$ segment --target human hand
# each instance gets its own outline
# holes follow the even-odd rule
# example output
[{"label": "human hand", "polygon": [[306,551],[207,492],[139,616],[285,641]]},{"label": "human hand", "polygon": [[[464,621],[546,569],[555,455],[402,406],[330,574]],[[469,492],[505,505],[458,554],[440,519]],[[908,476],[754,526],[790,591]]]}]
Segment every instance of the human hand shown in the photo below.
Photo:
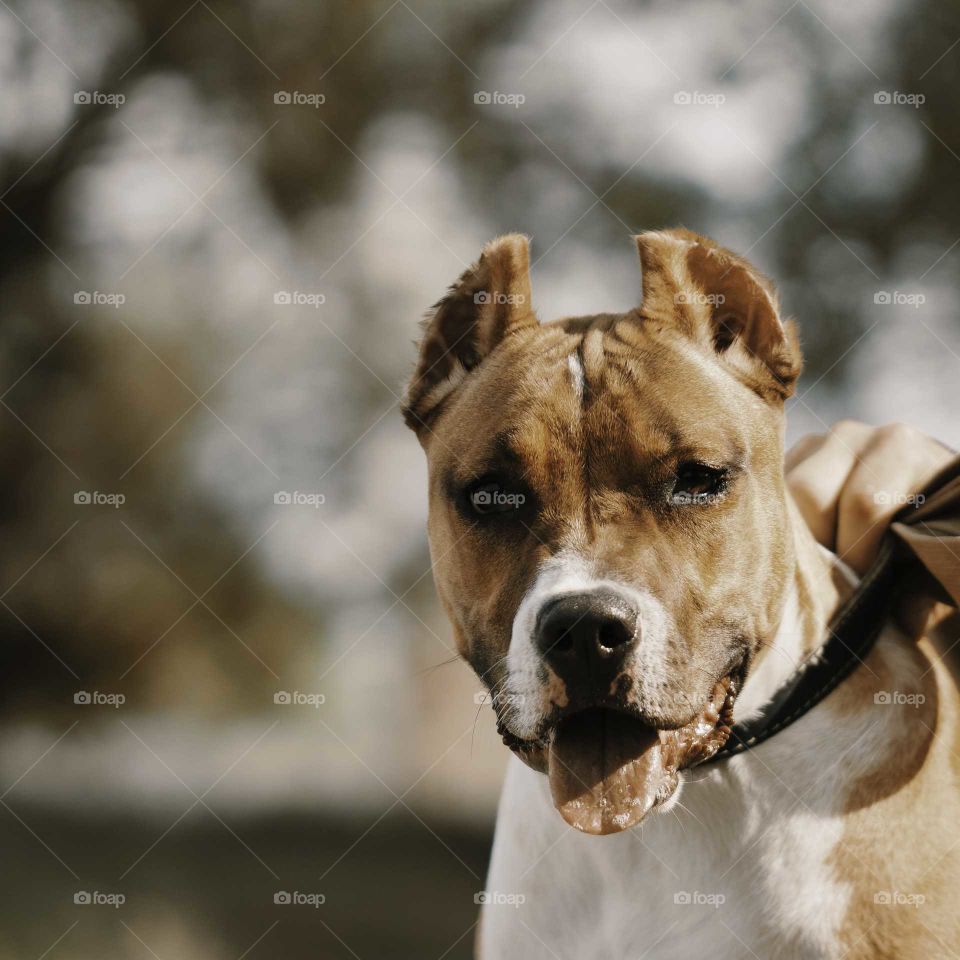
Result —
[{"label": "human hand", "polygon": [[818,542],[832,550],[861,576],[876,556],[880,541],[892,516],[954,456],[948,449],[916,429],[900,424],[874,427],[851,420],[841,420],[823,434],[804,437],[786,454],[786,471],[788,486],[805,520]]}]

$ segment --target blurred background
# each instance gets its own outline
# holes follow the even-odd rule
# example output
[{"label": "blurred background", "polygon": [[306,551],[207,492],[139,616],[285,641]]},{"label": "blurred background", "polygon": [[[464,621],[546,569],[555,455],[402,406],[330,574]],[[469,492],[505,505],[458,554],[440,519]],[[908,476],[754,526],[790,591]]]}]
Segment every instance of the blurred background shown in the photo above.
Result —
[{"label": "blurred background", "polygon": [[955,307],[960,259],[960,5],[932,0],[710,4],[591,2],[300,1],[11,0],[0,8],[0,259],[0,431],[4,464],[0,502],[0,841],[7,881],[0,905],[0,958],[239,960],[243,957],[469,957],[504,756],[476,681],[458,661],[433,593],[425,535],[425,462],[396,410],[421,315],[495,234],[518,229],[534,236],[534,300],[542,318],[633,307],[641,286],[630,233],[682,223],[741,251],[778,281],[786,310],[800,320],[808,367],[789,412],[791,440],[844,416],[912,422],[956,446],[960,328]]}]

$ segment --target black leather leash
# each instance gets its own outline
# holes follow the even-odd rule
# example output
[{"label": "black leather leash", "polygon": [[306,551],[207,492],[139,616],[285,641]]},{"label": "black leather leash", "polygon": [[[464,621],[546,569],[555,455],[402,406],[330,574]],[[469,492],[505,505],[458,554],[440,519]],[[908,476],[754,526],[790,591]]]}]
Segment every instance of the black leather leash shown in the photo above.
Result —
[{"label": "black leather leash", "polygon": [[776,699],[761,713],[748,721],[734,724],[724,746],[703,763],[711,763],[747,751],[773,736],[800,718],[829,695],[868,655],[890,610],[894,594],[895,571],[897,567],[895,543],[889,536],[883,543],[876,561],[832,620],[828,628],[829,637],[819,650],[793,678],[787,695]]},{"label": "black leather leash", "polygon": [[[702,761],[700,765],[712,763],[744,752],[762,743],[802,717],[825,698],[860,665],[869,653],[890,613],[905,567],[919,567],[917,557],[889,530],[882,541],[878,556],[856,588],[836,613],[828,627],[829,636],[816,654],[794,674],[784,691],[757,716],[747,721],[733,724],[729,738],[714,755]],[[918,502],[927,503],[940,492],[952,498],[954,515],[959,504],[960,457],[956,457],[925,488]],[[927,511],[905,506],[891,519],[891,527],[898,523],[908,525],[922,521]]]}]

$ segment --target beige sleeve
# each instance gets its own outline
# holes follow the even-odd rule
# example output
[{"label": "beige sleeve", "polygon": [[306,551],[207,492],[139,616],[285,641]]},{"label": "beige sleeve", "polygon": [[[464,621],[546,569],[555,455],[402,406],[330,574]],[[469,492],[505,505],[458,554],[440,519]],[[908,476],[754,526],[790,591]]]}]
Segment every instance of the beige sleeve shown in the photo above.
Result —
[{"label": "beige sleeve", "polygon": [[907,506],[897,514],[890,529],[941,584],[953,600],[955,606],[960,607],[960,456],[947,465],[917,498],[917,502]]}]

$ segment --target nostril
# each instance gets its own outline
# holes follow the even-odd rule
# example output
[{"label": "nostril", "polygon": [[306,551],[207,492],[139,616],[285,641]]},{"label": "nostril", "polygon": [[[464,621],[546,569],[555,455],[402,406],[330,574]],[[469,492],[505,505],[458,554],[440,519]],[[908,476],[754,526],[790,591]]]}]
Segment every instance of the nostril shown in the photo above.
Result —
[{"label": "nostril", "polygon": [[572,650],[574,642],[574,632],[570,629],[558,631],[550,644],[551,649],[558,654],[563,654]]},{"label": "nostril", "polygon": [[545,659],[556,667],[573,670],[602,662],[610,664],[620,660],[629,646],[634,642],[638,624],[637,614],[623,597],[606,591],[584,594],[569,594],[553,599],[540,612],[536,627],[536,637],[539,648]]},{"label": "nostril", "polygon": [[606,620],[599,626],[598,635],[598,643],[602,648],[613,650],[632,641],[633,635],[624,622],[619,620]]}]

